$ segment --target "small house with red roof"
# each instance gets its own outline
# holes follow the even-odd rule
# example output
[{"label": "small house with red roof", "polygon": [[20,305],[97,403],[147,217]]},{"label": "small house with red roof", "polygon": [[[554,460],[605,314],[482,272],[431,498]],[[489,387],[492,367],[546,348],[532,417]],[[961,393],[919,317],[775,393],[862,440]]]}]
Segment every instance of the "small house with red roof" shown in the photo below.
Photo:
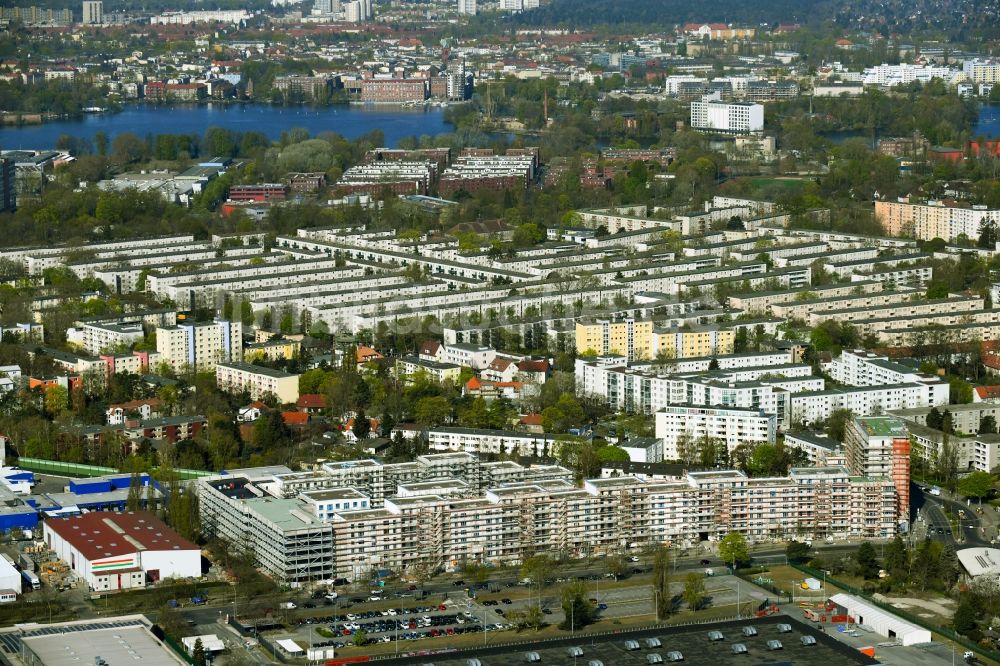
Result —
[{"label": "small house with red roof", "polygon": [[496,357],[482,372],[483,379],[494,381],[513,381],[517,370],[517,366],[512,358]]},{"label": "small house with red roof", "polygon": [[1000,403],[1000,386],[996,385],[990,386],[978,386],[973,389],[973,403]]},{"label": "small house with red roof", "polygon": [[522,415],[519,420],[518,429],[525,432],[540,434],[544,433],[541,414],[535,413]]},{"label": "small house with red roof", "polygon": [[160,416],[159,409],[162,403],[158,398],[146,398],[110,405],[106,411],[106,417],[108,425],[117,425],[124,424],[127,415],[135,415],[144,420]]},{"label": "small house with red roof", "polygon": [[363,345],[359,345],[356,349],[356,361],[359,366],[369,362],[381,360],[383,356],[373,348]]},{"label": "small house with red roof", "polygon": [[302,394],[297,401],[296,405],[299,411],[309,414],[321,414],[326,408],[326,397],[321,394]]},{"label": "small house with red roof", "polygon": [[304,428],[308,426],[310,417],[309,413],[294,411],[282,411],[282,418],[285,424],[291,428]]},{"label": "small house with red roof", "polygon": [[547,379],[551,370],[550,364],[547,360],[525,359],[517,363],[516,379],[524,382],[528,382],[536,384],[543,384]]},{"label": "small house with red roof", "polygon": [[430,340],[422,343],[418,351],[418,356],[421,360],[430,361],[441,361],[442,344],[436,341]]}]

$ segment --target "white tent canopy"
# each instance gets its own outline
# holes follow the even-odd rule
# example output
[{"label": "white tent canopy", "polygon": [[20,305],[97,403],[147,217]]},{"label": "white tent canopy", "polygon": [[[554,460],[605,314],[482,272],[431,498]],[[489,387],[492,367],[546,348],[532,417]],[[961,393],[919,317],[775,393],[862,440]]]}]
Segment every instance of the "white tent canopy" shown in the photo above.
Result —
[{"label": "white tent canopy", "polygon": [[289,654],[294,655],[303,653],[304,651],[295,641],[288,639],[278,639],[276,642],[280,648]]},{"label": "white tent canopy", "polygon": [[830,601],[842,608],[852,617],[857,624],[869,627],[875,632],[890,639],[895,639],[905,646],[932,642],[931,632],[905,620],[858,597],[841,593],[830,596]]},{"label": "white tent canopy", "polygon": [[182,642],[189,654],[193,654],[196,642],[200,639],[202,643],[203,650],[207,653],[222,652],[225,648],[225,644],[214,634],[208,634],[204,635],[183,637]]}]

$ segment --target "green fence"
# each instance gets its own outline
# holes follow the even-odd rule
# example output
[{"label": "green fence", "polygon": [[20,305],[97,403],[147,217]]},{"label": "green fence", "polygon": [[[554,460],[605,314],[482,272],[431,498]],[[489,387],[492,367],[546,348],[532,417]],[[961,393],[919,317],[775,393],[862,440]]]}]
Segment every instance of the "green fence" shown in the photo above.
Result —
[{"label": "green fence", "polygon": [[982,646],[956,633],[950,628],[929,623],[925,618],[921,618],[894,606],[874,599],[870,593],[849,584],[830,577],[824,572],[805,565],[790,563],[792,567],[815,578],[825,578],[825,581],[851,594],[862,598],[871,604],[915,624],[940,635],[968,649],[986,656],[992,660],[1000,662],[1000,651]]},{"label": "green fence", "polygon": [[[111,467],[82,464],[26,457],[20,457],[16,460],[20,467],[26,470],[42,473],[73,477],[94,477],[121,473],[116,469]],[[174,471],[180,479],[189,480],[216,474],[211,471],[184,469],[175,469]]]}]

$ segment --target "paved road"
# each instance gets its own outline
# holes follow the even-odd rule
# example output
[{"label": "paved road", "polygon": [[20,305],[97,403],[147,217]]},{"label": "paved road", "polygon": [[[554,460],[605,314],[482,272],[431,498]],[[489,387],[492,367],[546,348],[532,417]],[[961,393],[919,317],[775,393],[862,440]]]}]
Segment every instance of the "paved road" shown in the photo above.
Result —
[{"label": "paved road", "polygon": [[[954,545],[959,548],[968,547],[988,546],[996,533],[994,517],[990,512],[995,513],[992,507],[985,505],[982,517],[975,511],[979,508],[945,492],[938,496],[925,493],[918,486],[913,492],[914,504],[919,510],[919,518],[914,530],[914,537],[919,538],[925,534],[930,538]],[[957,528],[953,528],[950,517],[959,517]]]}]

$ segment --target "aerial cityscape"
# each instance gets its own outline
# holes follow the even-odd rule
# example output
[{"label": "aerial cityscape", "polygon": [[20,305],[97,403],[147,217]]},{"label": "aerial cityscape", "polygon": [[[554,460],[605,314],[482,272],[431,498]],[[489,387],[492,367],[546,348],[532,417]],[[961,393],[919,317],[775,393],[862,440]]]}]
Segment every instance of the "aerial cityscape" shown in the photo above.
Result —
[{"label": "aerial cityscape", "polygon": [[1000,2],[680,2],[676,0],[180,0],[9,0],[0,10],[0,664],[23,666],[342,664],[626,666],[632,664],[1000,664]]}]

